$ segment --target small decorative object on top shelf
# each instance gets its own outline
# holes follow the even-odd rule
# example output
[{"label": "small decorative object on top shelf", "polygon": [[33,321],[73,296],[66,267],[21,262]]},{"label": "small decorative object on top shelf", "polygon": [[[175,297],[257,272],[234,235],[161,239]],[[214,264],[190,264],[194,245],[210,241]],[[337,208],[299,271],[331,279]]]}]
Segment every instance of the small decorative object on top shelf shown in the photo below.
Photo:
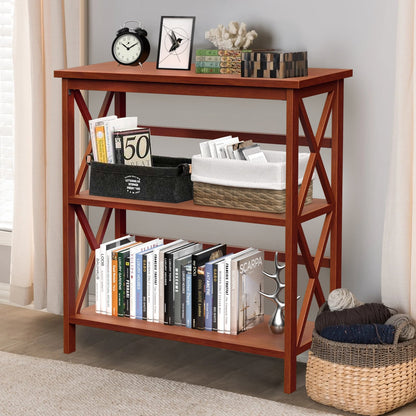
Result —
[{"label": "small decorative object on top shelf", "polygon": [[248,32],[247,31],[246,23],[242,22],[241,23],[232,21],[228,24],[228,28],[221,24],[205,33],[205,38],[214,44],[215,47],[219,49],[232,50],[248,49],[258,35],[256,31],[252,30]]},{"label": "small decorative object on top shelf", "polygon": [[[147,31],[140,27],[139,21],[127,21],[121,29],[117,31],[116,37],[113,42],[111,51],[114,59],[121,65],[140,65],[148,58],[150,51],[150,45],[147,37]],[[128,23],[137,23],[138,27],[131,29],[125,26]]]},{"label": "small decorative object on top shelf", "polygon": [[241,74],[242,77],[264,78],[283,78],[307,76],[308,73],[307,51],[296,52],[292,52],[277,50],[254,50],[252,51],[242,53]]},{"label": "small decorative object on top shelf", "polygon": [[196,17],[162,16],[161,21],[158,52],[157,65],[157,69],[172,69],[189,70],[191,66],[192,46],[194,30],[195,18]]}]

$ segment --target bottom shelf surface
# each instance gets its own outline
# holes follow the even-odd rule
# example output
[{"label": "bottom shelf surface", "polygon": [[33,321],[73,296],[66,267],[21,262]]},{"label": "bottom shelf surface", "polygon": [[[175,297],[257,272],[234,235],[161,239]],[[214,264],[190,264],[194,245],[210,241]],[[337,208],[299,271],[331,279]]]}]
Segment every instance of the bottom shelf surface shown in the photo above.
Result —
[{"label": "bottom shelf surface", "polygon": [[[280,358],[284,358],[284,334],[277,335],[272,333],[268,326],[269,316],[265,316],[264,322],[249,330],[236,335],[230,335],[209,331],[205,331],[176,326],[171,326],[134,319],[110,316],[96,313],[95,306],[90,306],[81,310],[81,313],[71,316],[69,320],[70,324],[80,325],[136,334],[171,340],[196,344],[255,354]],[[310,348],[314,322],[307,322],[300,344],[295,354],[299,354]]]}]

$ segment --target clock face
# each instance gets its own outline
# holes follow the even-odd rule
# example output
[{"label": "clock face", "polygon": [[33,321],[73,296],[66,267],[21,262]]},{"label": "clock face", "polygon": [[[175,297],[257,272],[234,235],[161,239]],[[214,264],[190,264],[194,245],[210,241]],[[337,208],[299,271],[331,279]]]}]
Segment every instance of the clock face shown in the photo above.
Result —
[{"label": "clock face", "polygon": [[128,33],[120,36],[114,41],[113,46],[113,53],[114,57],[119,63],[127,65],[131,64],[139,60],[142,51],[142,47],[140,41],[134,34]]}]

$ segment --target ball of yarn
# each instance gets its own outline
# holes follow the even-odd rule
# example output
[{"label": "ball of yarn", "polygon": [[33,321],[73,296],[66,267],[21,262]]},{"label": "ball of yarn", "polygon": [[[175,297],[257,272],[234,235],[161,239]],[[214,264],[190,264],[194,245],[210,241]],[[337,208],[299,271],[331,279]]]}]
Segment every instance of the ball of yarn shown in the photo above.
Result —
[{"label": "ball of yarn", "polygon": [[347,289],[343,288],[339,288],[332,291],[330,293],[327,301],[330,311],[335,311],[353,308],[362,305],[362,303],[356,299],[356,297]]},{"label": "ball of yarn", "polygon": [[414,320],[409,316],[405,314],[394,314],[384,323],[387,325],[392,325],[398,330],[400,330],[399,341],[406,341],[410,340],[414,338],[416,334],[416,324]]}]

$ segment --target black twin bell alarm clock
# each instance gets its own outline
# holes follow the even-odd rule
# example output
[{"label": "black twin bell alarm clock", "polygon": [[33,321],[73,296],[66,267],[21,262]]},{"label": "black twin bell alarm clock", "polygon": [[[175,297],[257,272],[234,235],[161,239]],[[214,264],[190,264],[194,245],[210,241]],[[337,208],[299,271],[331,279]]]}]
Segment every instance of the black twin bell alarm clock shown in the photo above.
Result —
[{"label": "black twin bell alarm clock", "polygon": [[116,37],[113,42],[111,50],[114,60],[122,65],[132,65],[130,66],[140,65],[148,58],[150,51],[150,45],[147,37],[147,32],[139,26],[133,29],[126,27],[126,23],[132,22],[139,23],[135,21],[129,21],[125,23],[124,27],[117,31]]}]

